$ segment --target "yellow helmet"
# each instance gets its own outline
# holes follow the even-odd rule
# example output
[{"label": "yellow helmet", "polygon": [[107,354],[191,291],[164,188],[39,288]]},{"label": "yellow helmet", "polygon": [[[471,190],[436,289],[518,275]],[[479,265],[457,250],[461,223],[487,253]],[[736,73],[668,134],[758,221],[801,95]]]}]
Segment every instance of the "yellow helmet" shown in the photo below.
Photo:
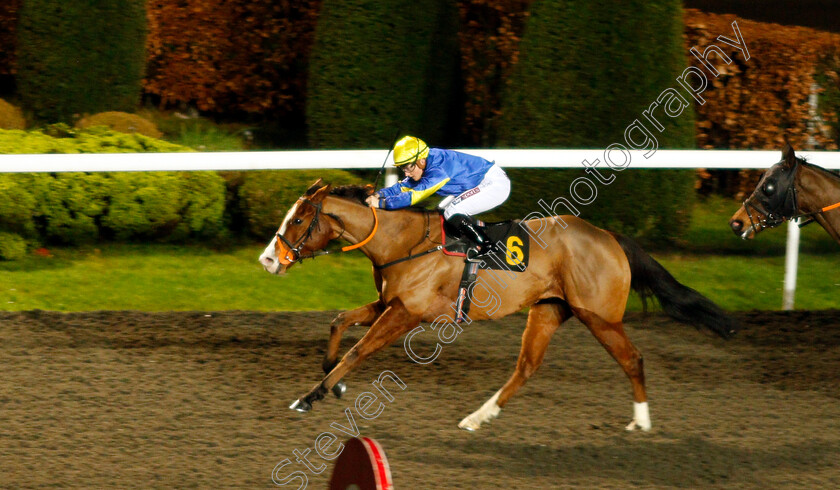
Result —
[{"label": "yellow helmet", "polygon": [[427,144],[417,137],[409,136],[405,136],[396,143],[393,152],[394,166],[398,167],[415,162],[420,159],[426,158],[429,152],[429,148]]}]

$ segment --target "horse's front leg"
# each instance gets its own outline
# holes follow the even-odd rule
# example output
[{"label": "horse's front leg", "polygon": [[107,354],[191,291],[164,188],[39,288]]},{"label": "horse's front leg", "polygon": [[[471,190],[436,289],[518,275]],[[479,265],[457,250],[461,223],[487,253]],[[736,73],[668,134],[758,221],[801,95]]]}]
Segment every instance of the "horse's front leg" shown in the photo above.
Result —
[{"label": "horse's front leg", "polygon": [[[327,350],[322,365],[325,374],[329,374],[338,362],[338,352],[343,333],[351,326],[359,325],[366,326],[371,326],[384,310],[385,306],[381,301],[377,300],[359,308],[341,313],[331,322],[330,329],[330,336],[328,341]],[[340,398],[346,390],[346,384],[342,381],[338,381],[332,388],[333,393],[336,397]]]},{"label": "horse's front leg", "polygon": [[402,335],[419,325],[421,317],[410,313],[399,299],[394,299],[376,320],[364,336],[344,355],[342,359],[308,394],[294,402],[290,408],[303,412],[311,410],[313,402],[323,399],[328,390],[334,386],[352,369],[357,366],[369,356],[395,341]]}]

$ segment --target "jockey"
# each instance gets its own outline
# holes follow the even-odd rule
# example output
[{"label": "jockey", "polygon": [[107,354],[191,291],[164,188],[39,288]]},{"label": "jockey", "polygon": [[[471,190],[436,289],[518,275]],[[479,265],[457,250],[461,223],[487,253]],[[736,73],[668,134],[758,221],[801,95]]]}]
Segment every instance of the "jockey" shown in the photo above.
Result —
[{"label": "jockey", "polygon": [[510,181],[499,165],[479,157],[441,148],[430,148],[421,139],[411,136],[405,136],[396,143],[393,153],[394,165],[406,175],[405,179],[391,186],[383,188],[367,198],[367,203],[372,207],[386,209],[398,209],[414,205],[433,194],[456,197],[441,202],[445,220],[463,235],[477,243],[481,256],[496,249],[483,229],[478,226],[472,216],[490,210],[504,203],[510,194]]}]

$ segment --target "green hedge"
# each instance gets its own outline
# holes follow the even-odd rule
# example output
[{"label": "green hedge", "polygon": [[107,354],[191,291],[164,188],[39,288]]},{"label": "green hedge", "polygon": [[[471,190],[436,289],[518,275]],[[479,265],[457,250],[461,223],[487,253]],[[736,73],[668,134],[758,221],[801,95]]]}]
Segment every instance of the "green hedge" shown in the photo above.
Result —
[{"label": "green hedge", "polygon": [[458,14],[456,2],[449,0],[397,0],[393,2],[371,2],[367,0],[324,0],[319,17],[308,74],[307,115],[309,145],[318,148],[359,148],[382,147],[390,143],[396,130],[421,137],[432,145],[446,145],[458,136],[459,116],[459,87]]},{"label": "green hedge", "polygon": [[[0,232],[4,232],[3,246],[18,251],[24,238],[33,243],[79,244],[103,239],[140,240],[152,239],[174,241],[196,238],[224,236],[225,180],[215,172],[110,172],[106,173],[44,173],[0,174],[0,201],[5,202],[0,208]],[[116,133],[105,129],[73,130],[64,125],[56,125],[41,131],[0,131],[0,153],[58,153],[188,151],[187,148],[135,134]],[[7,254],[4,249],[1,255],[8,260],[11,253]]]},{"label": "green hedge", "polygon": [[108,153],[173,152],[190,151],[189,148],[144,136],[138,133],[129,134],[112,131],[104,127],[98,127],[87,129],[73,129],[64,124],[56,124],[40,130],[29,131],[17,130],[0,130],[0,154],[34,154],[57,153]]},{"label": "green hedge", "polygon": [[145,66],[146,9],[144,0],[25,0],[22,5],[19,16],[17,76],[18,92],[24,107],[38,118],[50,122],[70,122],[74,116],[114,110],[132,112],[139,103]]},{"label": "green hedge", "polygon": [[278,229],[287,211],[315,180],[322,178],[324,182],[335,186],[364,183],[360,178],[349,172],[338,170],[307,170],[289,171],[257,171],[243,173],[241,184],[238,188],[238,194],[250,235],[256,238],[268,240]]},{"label": "green hedge", "polygon": [[75,244],[95,241],[99,236],[99,229],[97,221],[107,209],[107,200],[110,196],[107,184],[107,177],[103,174],[60,173],[58,174],[27,174],[10,177],[25,182],[33,198],[37,203],[32,216],[37,226],[38,234],[44,241]]},{"label": "green hedge", "polygon": [[30,238],[35,242],[70,244],[88,243],[103,239],[131,240],[138,239],[152,239],[174,241],[200,237],[217,237],[224,232],[223,221],[225,194],[225,182],[216,172],[146,172],[130,173],[0,174],[0,190],[7,187],[19,204],[5,208],[0,216],[0,229]]},{"label": "green hedge", "polygon": [[0,231],[5,231],[29,237],[35,236],[36,231],[32,217],[36,208],[37,204],[28,180],[11,174],[0,174],[0,220]]},{"label": "green hedge", "polygon": [[[652,128],[642,114],[664,89],[673,87],[681,90],[675,80],[688,65],[682,34],[682,10],[679,0],[574,0],[559,2],[537,0],[532,6],[521,45],[520,61],[512,74],[503,96],[499,146],[526,147],[604,148],[613,143],[625,144],[624,131],[636,118]],[[594,151],[590,160],[601,159],[599,167],[606,178],[612,173],[616,178],[610,185],[602,185],[590,176],[598,189],[597,201],[585,206],[578,206],[582,217],[614,230],[655,241],[674,241],[687,226],[693,199],[693,171],[635,170],[616,172],[608,170],[601,153]],[[571,199],[569,185],[577,177],[586,176],[582,170],[555,171],[511,170],[513,189],[509,203],[495,217],[522,217],[532,211],[539,211],[538,198],[550,203],[559,196]],[[653,131],[661,148],[694,148],[693,112],[690,106],[677,118],[666,117],[659,108],[657,113],[665,128],[663,132]],[[649,161],[655,163],[658,156],[654,154]]]},{"label": "green hedge", "polygon": [[0,260],[8,260],[6,261],[19,260],[25,256],[27,249],[27,244],[25,240],[17,234],[4,232],[0,231]]}]

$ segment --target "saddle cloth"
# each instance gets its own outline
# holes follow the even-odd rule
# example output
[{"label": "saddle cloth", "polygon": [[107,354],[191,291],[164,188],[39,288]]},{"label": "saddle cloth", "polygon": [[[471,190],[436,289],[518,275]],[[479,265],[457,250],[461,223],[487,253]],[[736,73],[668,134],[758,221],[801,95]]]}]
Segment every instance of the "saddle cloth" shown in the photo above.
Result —
[{"label": "saddle cloth", "polygon": [[[491,241],[497,245],[497,250],[490,255],[482,256],[479,265],[479,269],[497,270],[504,270],[516,272],[522,272],[526,270],[528,265],[530,248],[530,235],[521,225],[519,220],[514,220],[495,223],[485,223],[477,221],[478,226],[483,227]],[[457,231],[448,225],[441,215],[442,239],[444,245],[451,244],[442,250],[447,255],[466,257],[467,249],[476,246],[472,242],[464,241],[457,243],[452,243],[462,238]]]},{"label": "saddle cloth", "polygon": [[465,257],[465,266],[461,279],[455,304],[456,318],[456,323],[460,323],[466,320],[471,304],[470,289],[477,280],[477,273],[478,269],[520,272],[525,271],[528,265],[530,246],[530,236],[518,220],[486,224],[477,220],[478,225],[484,228],[488,236],[497,246],[496,251],[491,254],[483,256],[477,261],[466,261],[466,253],[469,248],[474,247],[474,243],[465,241],[453,243],[462,238],[453,228],[449,226],[441,215],[442,241],[445,245],[451,244],[442,250],[447,255]]}]

